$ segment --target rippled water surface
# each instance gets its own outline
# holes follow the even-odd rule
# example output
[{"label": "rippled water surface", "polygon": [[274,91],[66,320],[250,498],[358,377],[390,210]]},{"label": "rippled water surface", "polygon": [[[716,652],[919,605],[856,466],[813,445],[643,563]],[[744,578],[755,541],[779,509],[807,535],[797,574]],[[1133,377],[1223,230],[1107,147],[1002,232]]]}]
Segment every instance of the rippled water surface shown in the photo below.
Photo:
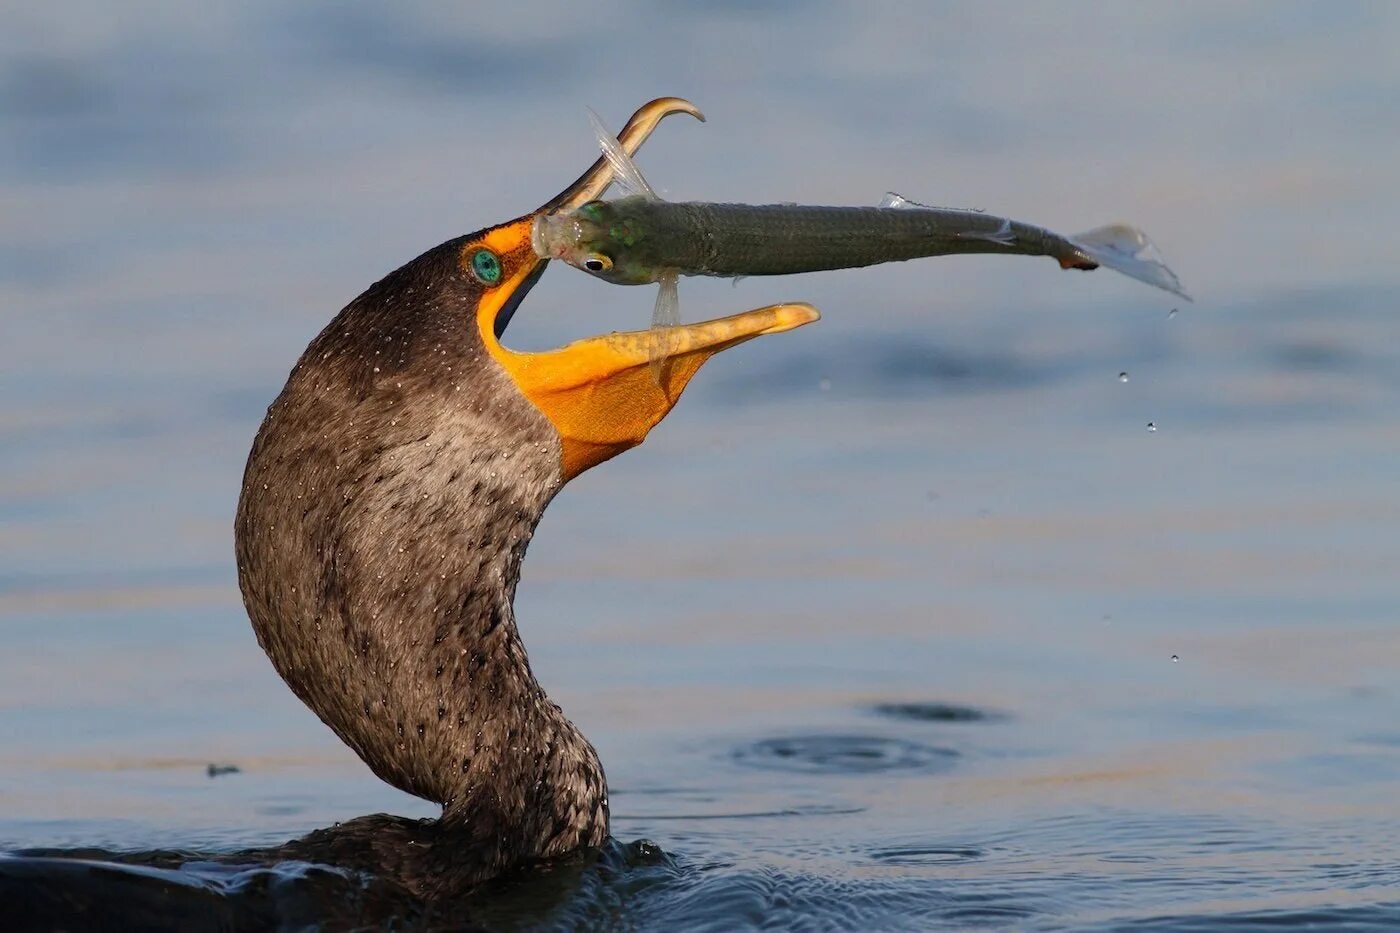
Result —
[{"label": "rippled water surface", "polygon": [[[106,892],[136,928],[342,924],[347,914],[506,928],[1092,928],[1349,923],[1356,929],[1400,926],[1400,235],[1400,65],[1397,9],[1387,4],[1087,6],[798,5],[166,5],[77,3],[12,12],[0,37],[0,847],[0,891]],[[801,278],[684,283],[688,320],[799,298],[823,308],[823,322],[716,358],[645,446],[576,480],[549,509],[527,559],[516,608],[537,675],[599,748],[610,778],[616,842],[596,857],[492,885],[445,916],[316,865],[230,866],[214,859],[374,811],[429,817],[431,808],[380,783],[281,684],[251,635],[235,584],[230,525],[243,461],[262,413],[310,336],[368,283],[438,241],[533,209],[593,158],[583,106],[618,122],[646,99],[671,92],[696,100],[711,122],[663,125],[640,161],[672,198],[873,204],[885,189],[1075,230],[1122,217],[1150,231],[1199,300],[1192,306],[1107,273],[1062,273],[1045,260],[958,258]],[[532,348],[645,322],[652,297],[554,267],[516,315],[507,342]]]}]

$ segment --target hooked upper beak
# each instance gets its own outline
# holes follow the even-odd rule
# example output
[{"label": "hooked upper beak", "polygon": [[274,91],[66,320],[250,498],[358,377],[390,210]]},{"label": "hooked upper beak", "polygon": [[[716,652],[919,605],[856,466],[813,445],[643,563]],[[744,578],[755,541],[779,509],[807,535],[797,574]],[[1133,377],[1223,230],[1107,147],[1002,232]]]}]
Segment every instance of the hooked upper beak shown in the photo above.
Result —
[{"label": "hooked upper beak", "polygon": [[[804,303],[774,305],[710,321],[676,327],[669,331],[660,360],[654,360],[649,331],[613,333],[580,340],[554,350],[534,353],[509,350],[498,342],[505,323],[548,264],[534,253],[530,240],[536,216],[571,210],[601,195],[613,178],[611,166],[601,157],[578,179],[534,213],[489,231],[483,242],[509,261],[510,277],[486,295],[478,308],[478,325],[488,352],[506,371],[525,396],[551,421],[561,437],[563,481],[642,442],[650,430],[668,414],[695,373],[712,355],[760,335],[780,333],[819,319],[816,308]],[[640,107],[617,137],[628,153],[633,154],[665,116],[680,112],[704,119],[693,104],[678,98],[660,98]]]}]

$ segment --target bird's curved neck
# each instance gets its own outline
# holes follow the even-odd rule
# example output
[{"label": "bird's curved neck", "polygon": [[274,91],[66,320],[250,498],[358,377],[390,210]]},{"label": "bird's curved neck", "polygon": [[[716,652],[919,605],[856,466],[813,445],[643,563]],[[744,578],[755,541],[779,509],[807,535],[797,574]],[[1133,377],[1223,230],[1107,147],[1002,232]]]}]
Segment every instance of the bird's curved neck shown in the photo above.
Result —
[{"label": "bird's curved neck", "polygon": [[[338,317],[309,348],[265,419],[248,461],[236,525],[240,585],[260,643],[288,684],[384,781],[444,805],[443,827],[459,829],[495,869],[604,842],[608,824],[606,783],[595,751],[537,684],[516,627],[513,599],[523,557],[538,520],[561,483],[559,435],[498,368],[480,364],[481,351],[451,320],[419,319],[405,340],[404,322],[370,292]],[[446,298],[423,314],[453,311]]]}]

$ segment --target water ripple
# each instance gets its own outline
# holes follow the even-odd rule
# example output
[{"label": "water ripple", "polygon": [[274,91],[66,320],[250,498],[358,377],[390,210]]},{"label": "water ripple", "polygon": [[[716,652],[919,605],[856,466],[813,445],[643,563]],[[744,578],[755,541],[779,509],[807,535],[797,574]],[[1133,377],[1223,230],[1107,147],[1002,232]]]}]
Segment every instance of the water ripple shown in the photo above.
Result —
[{"label": "water ripple", "polygon": [[735,749],[730,753],[733,760],[749,767],[809,774],[865,774],[896,771],[939,771],[950,767],[959,754],[954,750],[926,745],[906,740],[870,735],[811,734],[807,735],[764,739]]}]

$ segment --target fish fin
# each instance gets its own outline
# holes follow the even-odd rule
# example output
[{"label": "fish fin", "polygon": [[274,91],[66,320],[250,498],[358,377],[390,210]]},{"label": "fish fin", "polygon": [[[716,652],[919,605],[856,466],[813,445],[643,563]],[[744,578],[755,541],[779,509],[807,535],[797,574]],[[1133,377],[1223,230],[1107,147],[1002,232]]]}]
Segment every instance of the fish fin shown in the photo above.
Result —
[{"label": "fish fin", "polygon": [[619,141],[606,127],[596,112],[588,108],[588,116],[597,141],[603,155],[614,171],[613,183],[618,185],[627,194],[643,195],[651,200],[660,200],[659,196],[646,180],[636,163],[628,154]]},{"label": "fish fin", "polygon": [[667,270],[658,279],[659,290],[654,306],[649,337],[649,359],[651,370],[658,383],[664,385],[664,367],[672,349],[671,345],[675,337],[675,329],[680,322],[679,309],[678,273],[674,270]]},{"label": "fish fin", "polygon": [[1188,301],[1192,300],[1176,275],[1165,263],[1158,248],[1140,229],[1124,224],[1111,224],[1068,237],[1069,241],[1078,248],[1093,262],[1177,295]]},{"label": "fish fin", "polygon": [[[943,208],[914,201],[894,192],[887,192],[877,206],[882,209],[903,210],[920,209],[957,212],[977,216],[988,216],[981,209]],[[953,235],[960,239],[970,239],[987,241],[1013,248],[1018,243],[1009,219],[1001,218],[1001,224],[995,231],[987,232],[964,231]]]},{"label": "fish fin", "polygon": [[962,239],[973,239],[987,241],[1007,246],[1015,246],[1018,240],[1012,229],[1011,220],[1003,218],[1000,226],[995,231],[987,232],[961,232],[956,235]]},{"label": "fish fin", "polygon": [[887,191],[876,207],[883,209],[894,209],[911,210],[916,209],[939,210],[955,210],[973,214],[984,214],[985,210],[978,208],[950,208],[918,202],[891,191]]}]

